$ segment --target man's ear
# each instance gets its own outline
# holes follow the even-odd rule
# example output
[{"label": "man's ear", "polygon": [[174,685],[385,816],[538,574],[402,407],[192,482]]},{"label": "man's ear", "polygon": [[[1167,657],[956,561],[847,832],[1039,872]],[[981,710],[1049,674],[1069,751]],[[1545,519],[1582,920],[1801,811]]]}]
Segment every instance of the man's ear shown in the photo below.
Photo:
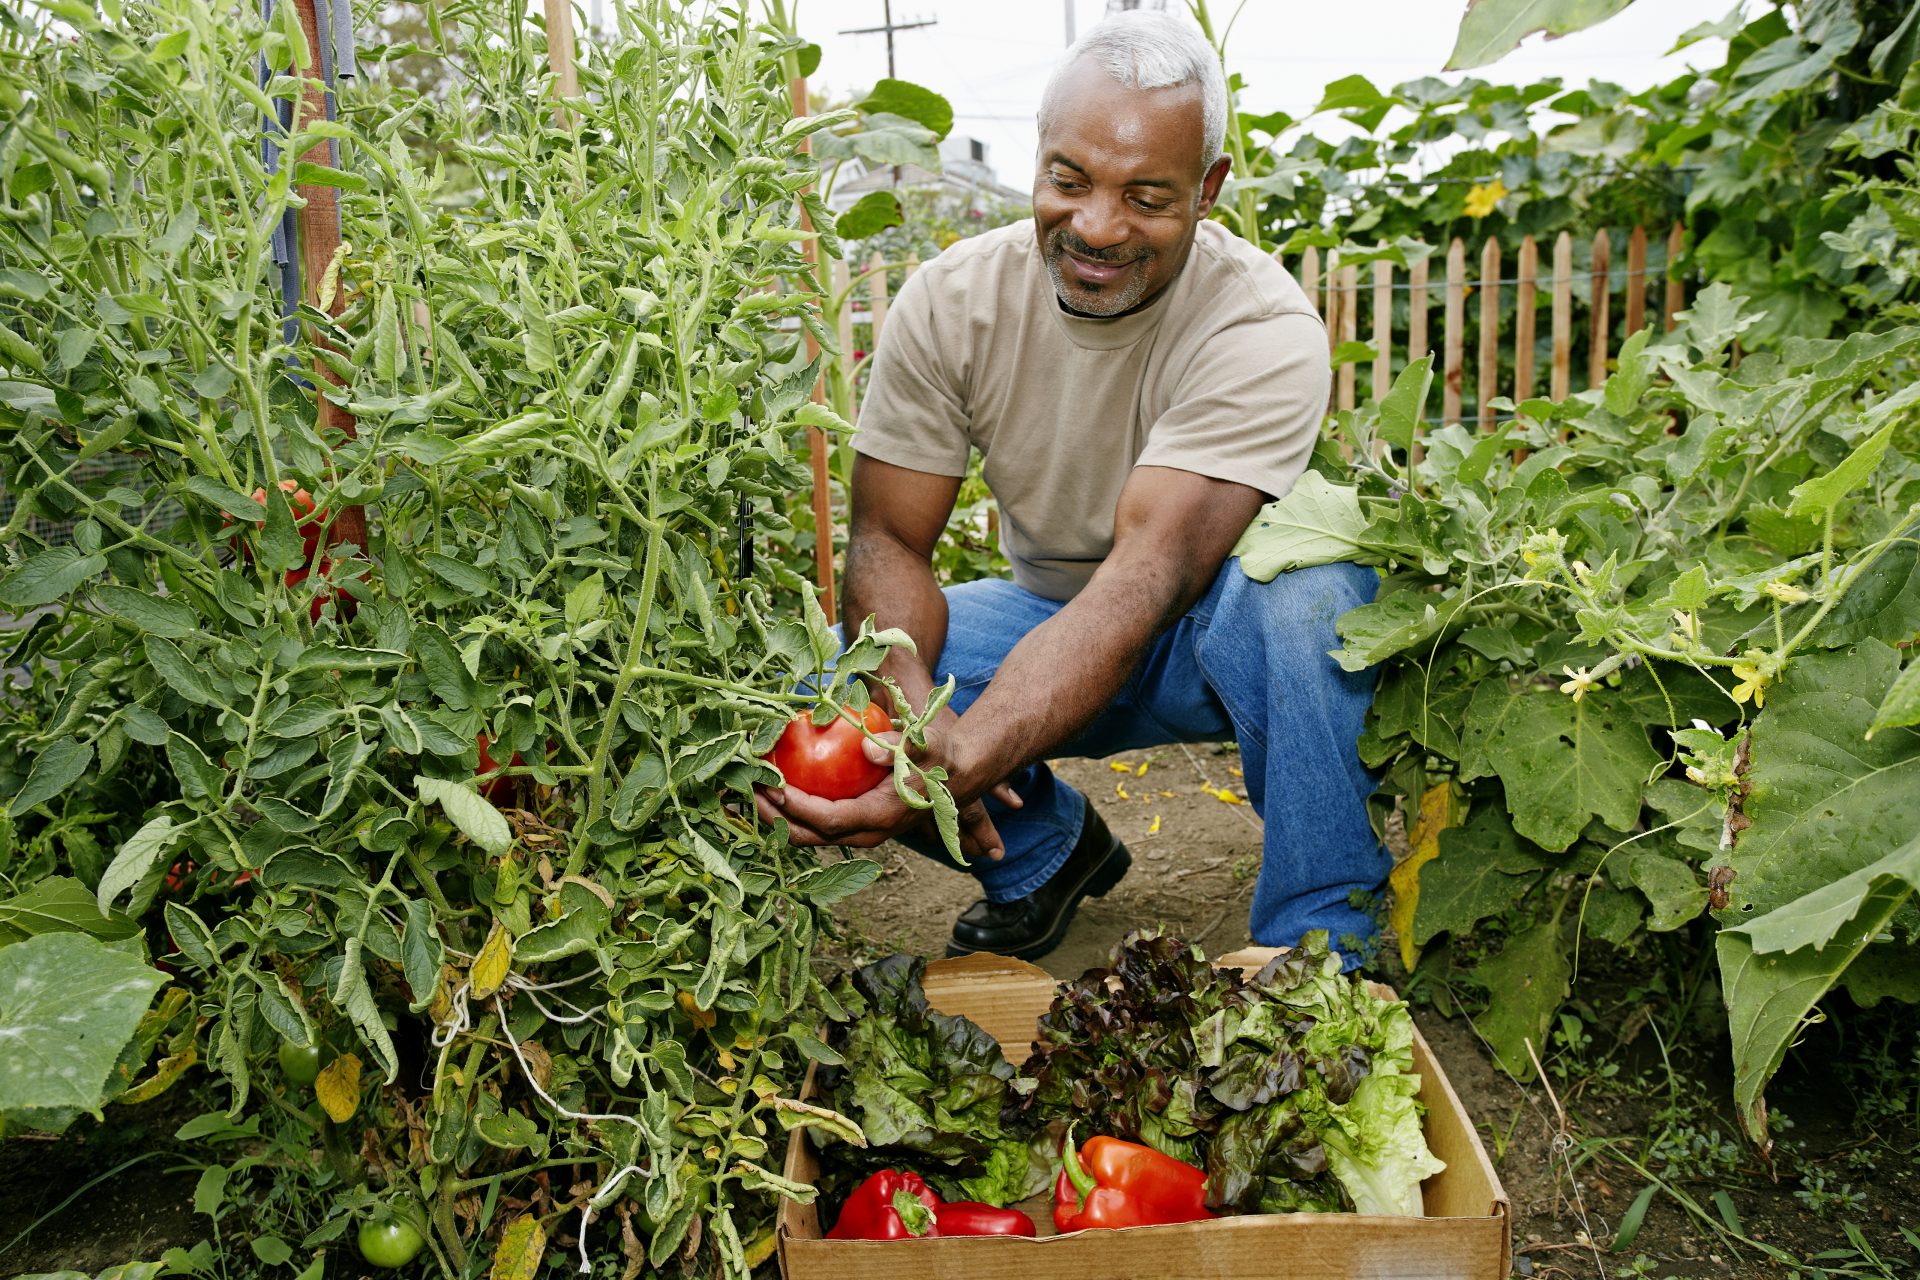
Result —
[{"label": "man's ear", "polygon": [[1201,186],[1198,213],[1199,217],[1204,218],[1208,216],[1216,203],[1222,186],[1231,166],[1230,157],[1222,156],[1208,169]]}]

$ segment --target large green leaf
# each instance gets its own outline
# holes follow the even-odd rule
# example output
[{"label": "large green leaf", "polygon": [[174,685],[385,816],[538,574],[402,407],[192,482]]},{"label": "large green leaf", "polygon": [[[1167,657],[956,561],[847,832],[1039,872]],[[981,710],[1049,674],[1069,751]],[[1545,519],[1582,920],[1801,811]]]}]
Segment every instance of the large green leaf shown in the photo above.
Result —
[{"label": "large green leaf", "polygon": [[1520,1080],[1534,1074],[1528,1044],[1544,1059],[1546,1055],[1546,1039],[1556,1011],[1568,995],[1572,956],[1557,919],[1543,922],[1510,939],[1499,954],[1481,962],[1474,972],[1476,980],[1486,987],[1490,997],[1489,1009],[1473,1019],[1476,1030],[1485,1038],[1499,1065]]},{"label": "large green leaf", "polygon": [[898,195],[892,189],[869,192],[835,219],[835,229],[839,235],[847,239],[861,239],[875,234],[887,228],[901,225],[905,218]]},{"label": "large green leaf", "polygon": [[1336,629],[1344,645],[1330,654],[1346,671],[1361,671],[1392,656],[1410,651],[1423,663],[1436,640],[1460,619],[1465,609],[1466,595],[1458,590],[1441,594],[1399,589],[1377,601],[1351,609],[1337,620]]},{"label": "large green leaf", "polygon": [[0,604],[17,609],[27,609],[49,604],[70,594],[82,584],[100,574],[106,567],[106,559],[99,555],[85,555],[72,546],[60,546],[37,552],[0,581]]},{"label": "large green leaf", "polygon": [[1632,0],[1470,0],[1460,26],[1456,43],[1444,69],[1452,72],[1489,65],[1517,47],[1526,36],[1545,31],[1550,38],[1570,34],[1594,25],[1623,10]]},{"label": "large green leaf", "polygon": [[416,789],[423,802],[439,803],[450,822],[483,850],[496,855],[505,853],[512,842],[512,832],[506,820],[496,808],[473,788],[452,781],[415,776]]},{"label": "large green leaf", "polygon": [[1744,814],[1751,824],[1740,836],[1727,861],[1736,872],[1723,922],[1736,923],[1773,911],[1866,867],[1920,833],[1920,730],[1908,727],[1885,729],[1866,739],[1880,696],[1892,680],[1899,661],[1893,649],[1871,639],[1849,651],[1796,657],[1752,726]]},{"label": "large green leaf", "polygon": [[1501,805],[1489,804],[1476,808],[1466,826],[1443,830],[1438,837],[1439,855],[1418,870],[1419,895],[1414,918],[1414,940],[1423,945],[1442,932],[1464,934],[1480,921],[1504,911],[1537,884],[1551,863],[1516,834]]},{"label": "large green leaf", "polygon": [[94,746],[69,737],[60,739],[48,745],[36,759],[31,771],[19,790],[10,800],[7,811],[15,817],[62,793],[82,776],[94,758]]},{"label": "large green leaf", "polygon": [[1362,548],[1362,538],[1370,522],[1360,509],[1357,490],[1333,484],[1317,471],[1303,472],[1293,489],[1282,498],[1264,505],[1229,554],[1240,558],[1240,567],[1249,577],[1264,583],[1283,571],[1353,559]]},{"label": "large green leaf", "polygon": [[945,97],[925,87],[903,80],[884,78],[878,81],[867,97],[858,104],[861,111],[869,115],[886,114],[911,120],[927,129],[938,139],[944,139],[951,130],[954,118],[952,106]]},{"label": "large green leaf", "polygon": [[1461,777],[1466,780],[1496,774],[1503,783],[1517,832],[1550,850],[1568,849],[1594,817],[1618,831],[1630,830],[1638,820],[1644,787],[1662,760],[1649,743],[1644,699],[1626,690],[1592,689],[1578,701],[1551,688],[1513,687],[1503,680],[1488,680],[1475,689],[1462,738]]},{"label": "large green leaf", "polygon": [[126,939],[140,932],[139,924],[117,913],[102,913],[95,894],[71,876],[56,875],[41,879],[19,894],[0,902],[0,946],[26,937],[52,932],[82,932],[110,940]]},{"label": "large green leaf", "polygon": [[135,957],[83,934],[57,931],[0,947],[0,1078],[0,1114],[30,1108],[76,1108],[99,1116],[108,1076],[165,976]]},{"label": "large green leaf", "polygon": [[914,165],[930,171],[938,171],[940,167],[936,133],[917,122],[888,112],[866,116],[857,130],[845,134],[822,132],[813,137],[813,148],[824,163],[859,157],[871,168],[895,165]]}]

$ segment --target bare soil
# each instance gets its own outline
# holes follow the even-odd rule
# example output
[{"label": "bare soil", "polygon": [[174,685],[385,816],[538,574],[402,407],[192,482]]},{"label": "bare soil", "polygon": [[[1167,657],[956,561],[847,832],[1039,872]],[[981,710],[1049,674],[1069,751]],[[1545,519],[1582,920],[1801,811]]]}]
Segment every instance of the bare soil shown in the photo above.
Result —
[{"label": "bare soil", "polygon": [[[1626,1276],[1744,1279],[1792,1274],[1786,1268],[1700,1224],[1670,1196],[1657,1194],[1630,1246],[1616,1253],[1607,1248],[1646,1180],[1614,1155],[1640,1158],[1649,1120],[1660,1101],[1636,1086],[1567,1074],[1552,1083],[1518,1082],[1493,1063],[1465,1016],[1445,1017],[1416,1000],[1415,1017],[1485,1141],[1513,1206],[1515,1275],[1603,1280]],[[1056,977],[1072,977],[1099,963],[1129,929],[1159,924],[1217,956],[1251,944],[1247,914],[1261,850],[1260,820],[1245,802],[1238,755],[1231,747],[1174,747],[1098,760],[1056,761],[1057,773],[1088,795],[1135,856],[1131,873],[1103,899],[1086,899],[1061,946],[1038,963]],[[1823,1251],[1850,1248],[1842,1222],[1861,1226],[1885,1269],[1867,1267],[1858,1256],[1824,1262],[1834,1276],[1920,1279],[1920,1256],[1899,1237],[1898,1226],[1920,1224],[1920,1135],[1907,1124],[1864,1137],[1830,1079],[1812,1078],[1791,1062],[1772,1090],[1775,1105],[1797,1120],[1770,1170],[1744,1145],[1738,1168],[1708,1181],[1675,1185],[1717,1219],[1714,1191],[1726,1190],[1746,1234],[1804,1260]],[[972,878],[895,845],[875,852],[885,871],[877,884],[845,904],[840,915],[861,958],[898,951],[941,956],[954,918],[980,895]],[[1698,1061],[1716,1077],[1686,1086],[1698,1090],[1702,1121],[1733,1135],[1721,1046],[1708,1046]],[[1815,1174],[1859,1197],[1857,1204],[1812,1210],[1792,1193]],[[1370,975],[1399,987],[1407,979],[1389,945]],[[1887,1015],[1884,1009],[1849,1013],[1850,1021]]]}]

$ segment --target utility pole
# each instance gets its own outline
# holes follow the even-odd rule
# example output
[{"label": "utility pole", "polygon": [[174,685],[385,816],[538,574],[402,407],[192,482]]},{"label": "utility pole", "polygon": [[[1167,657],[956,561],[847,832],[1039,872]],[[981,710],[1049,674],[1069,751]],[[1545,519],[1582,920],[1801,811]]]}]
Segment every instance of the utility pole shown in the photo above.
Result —
[{"label": "utility pole", "polygon": [[[894,24],[891,11],[891,0],[883,0],[883,26],[854,29],[844,29],[838,34],[874,34],[885,33],[887,57],[887,74],[889,79],[897,78],[896,71],[894,33],[898,31],[912,30],[937,25],[937,19],[925,19],[907,23]],[[900,166],[896,165],[892,167],[892,184],[897,187],[900,179]]]}]

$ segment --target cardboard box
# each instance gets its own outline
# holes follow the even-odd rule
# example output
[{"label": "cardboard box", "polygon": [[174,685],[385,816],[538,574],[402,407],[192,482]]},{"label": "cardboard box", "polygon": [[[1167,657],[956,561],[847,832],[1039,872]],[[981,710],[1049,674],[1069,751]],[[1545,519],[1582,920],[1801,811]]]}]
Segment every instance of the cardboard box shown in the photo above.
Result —
[{"label": "cardboard box", "polygon": [[[1203,1222],[1055,1235],[1045,1198],[1020,1205],[1035,1220],[1041,1238],[974,1237],[881,1242],[825,1240],[817,1207],[782,1203],[777,1220],[778,1257],[784,1280],[1051,1280],[1465,1280],[1507,1280],[1511,1259],[1509,1203],[1476,1132],[1425,1041],[1415,1030],[1414,1054],[1428,1144],[1448,1168],[1423,1183],[1424,1218],[1309,1213],[1231,1217]],[[1016,1066],[1028,1056],[1038,1020],[1049,1007],[1056,983],[1046,972],[1022,962],[988,954],[929,963],[923,983],[930,1005],[943,1012],[968,1016],[996,1038]],[[818,1176],[819,1160],[802,1128],[791,1136],[784,1176],[811,1184]],[[1254,948],[1223,957],[1216,963],[1252,971],[1276,952]]]}]

